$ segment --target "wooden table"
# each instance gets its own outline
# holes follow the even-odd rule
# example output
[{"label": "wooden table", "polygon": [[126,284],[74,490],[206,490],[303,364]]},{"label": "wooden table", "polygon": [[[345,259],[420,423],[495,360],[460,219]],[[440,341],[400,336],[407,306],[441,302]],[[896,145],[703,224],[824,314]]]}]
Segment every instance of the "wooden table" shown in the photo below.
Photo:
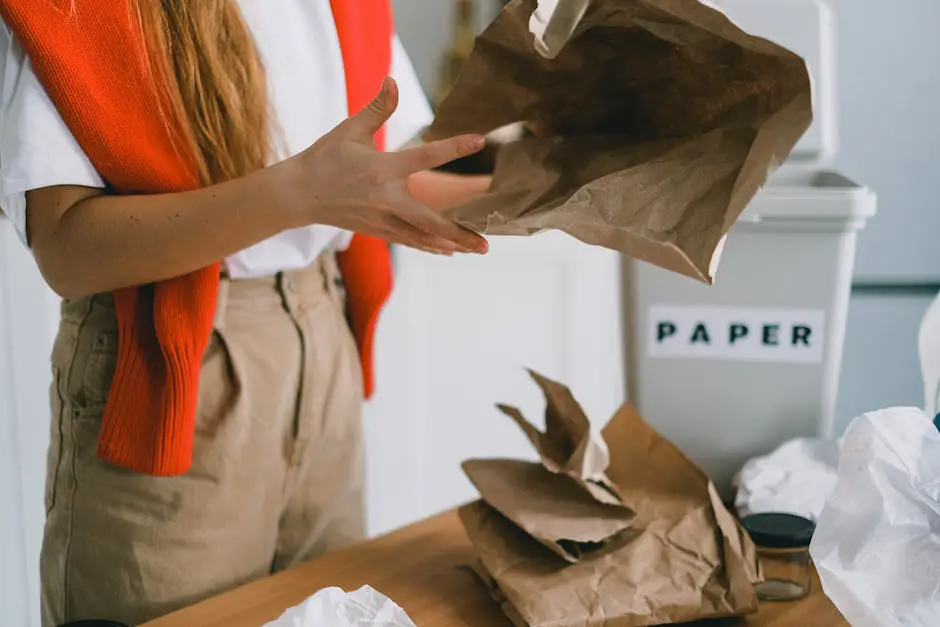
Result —
[{"label": "wooden table", "polygon": [[[455,513],[450,512],[360,545],[330,554],[312,562],[245,586],[147,624],[142,627],[260,627],[324,587],[337,586],[349,591],[368,583],[403,607],[418,627],[511,627],[472,574],[462,567],[473,560],[472,548]],[[803,602],[765,606],[759,614],[744,619],[719,622],[720,627],[850,627],[817,587],[815,593]]]}]

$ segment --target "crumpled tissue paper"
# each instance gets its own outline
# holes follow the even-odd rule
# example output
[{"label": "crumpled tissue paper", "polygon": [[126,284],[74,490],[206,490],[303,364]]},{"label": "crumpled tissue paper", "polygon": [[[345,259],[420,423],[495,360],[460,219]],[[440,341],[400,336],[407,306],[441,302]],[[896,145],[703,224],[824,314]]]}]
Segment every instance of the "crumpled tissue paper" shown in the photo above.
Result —
[{"label": "crumpled tissue paper", "polygon": [[892,408],[863,415],[854,421],[844,436],[838,468],[838,483],[819,519],[811,550],[825,592],[853,627],[937,627],[940,623],[940,432],[925,413],[915,408]]},{"label": "crumpled tissue paper", "polygon": [[817,521],[838,480],[839,442],[835,440],[800,438],[786,443],[770,454],[749,460],[735,478],[734,483],[737,490],[735,505],[741,518],[754,514],[769,513],[786,513],[800,516]]},{"label": "crumpled tissue paper", "polygon": [[348,593],[337,587],[326,588],[316,593],[300,605],[288,610],[278,619],[269,623],[264,627],[415,627],[415,625],[398,605],[371,587],[364,586],[357,590]]}]

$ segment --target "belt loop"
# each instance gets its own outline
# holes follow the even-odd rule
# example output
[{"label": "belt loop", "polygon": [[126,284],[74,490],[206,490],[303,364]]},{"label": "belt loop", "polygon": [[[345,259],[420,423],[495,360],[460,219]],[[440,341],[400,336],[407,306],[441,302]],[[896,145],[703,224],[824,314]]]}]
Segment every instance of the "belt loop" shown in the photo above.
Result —
[{"label": "belt loop", "polygon": [[292,318],[295,314],[298,306],[297,295],[297,291],[299,287],[295,273],[288,271],[282,271],[277,273],[275,282],[277,291],[283,304],[284,309],[291,314]]},{"label": "belt loop", "polygon": [[335,252],[326,252],[321,257],[321,265],[323,276],[326,286],[326,290],[329,296],[335,298],[340,295],[338,282],[339,280],[339,270]]},{"label": "belt loop", "polygon": [[303,288],[303,282],[297,272],[293,271],[282,272],[284,271],[278,273],[280,288],[283,296],[292,298]]},{"label": "belt loop", "polygon": [[215,313],[213,324],[213,328],[218,331],[224,330],[226,313],[229,299],[229,290],[231,281],[227,276],[222,276],[220,280]]}]

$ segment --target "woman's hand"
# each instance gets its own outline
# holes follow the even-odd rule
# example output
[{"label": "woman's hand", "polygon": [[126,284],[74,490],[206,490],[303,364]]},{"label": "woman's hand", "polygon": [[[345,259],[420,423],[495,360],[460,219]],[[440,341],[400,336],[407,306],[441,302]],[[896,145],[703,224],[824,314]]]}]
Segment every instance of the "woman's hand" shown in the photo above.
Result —
[{"label": "woman's hand", "polygon": [[409,176],[408,186],[409,192],[417,199],[438,212],[442,212],[471,201],[486,194],[490,187],[493,178],[488,175],[467,175],[436,171],[422,171]]},{"label": "woman's hand", "polygon": [[365,110],[345,121],[304,153],[276,165],[227,182],[182,193],[127,195],[103,194],[100,189],[61,185],[34,190],[27,194],[28,238],[40,268],[50,286],[63,297],[72,298],[158,281],[192,272],[287,230],[315,223],[329,224],[434,252],[486,251],[486,241],[435,212],[408,194],[406,182],[410,174],[437,166],[480,148],[477,137],[460,137],[398,153],[382,154],[375,149],[372,136],[395,110],[398,89],[389,81],[379,98]]},{"label": "woman's hand", "polygon": [[412,174],[434,168],[482,149],[485,143],[482,136],[468,135],[431,143],[396,153],[382,153],[375,148],[373,137],[395,111],[398,103],[398,89],[393,79],[386,79],[380,93],[369,106],[346,120],[304,152],[291,160],[302,193],[296,218],[298,226],[312,223],[325,224],[433,252],[487,252],[487,243],[482,237],[458,225],[417,200],[409,193],[408,180]]}]

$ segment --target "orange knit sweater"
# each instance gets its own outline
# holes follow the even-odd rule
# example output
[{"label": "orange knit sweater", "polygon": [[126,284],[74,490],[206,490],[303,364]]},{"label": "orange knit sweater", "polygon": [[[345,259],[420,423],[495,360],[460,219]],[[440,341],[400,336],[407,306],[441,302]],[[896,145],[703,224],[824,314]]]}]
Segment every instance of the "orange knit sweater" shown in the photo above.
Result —
[{"label": "orange knit sweater", "polygon": [[[118,193],[145,194],[187,191],[199,185],[193,156],[179,153],[159,113],[161,106],[155,91],[139,88],[148,84],[150,75],[139,25],[129,18],[135,0],[2,0],[0,14],[23,45],[38,76],[60,114],[102,177]],[[191,465],[201,360],[212,330],[220,273],[219,263],[187,275],[151,285],[120,290],[114,294],[119,332],[117,366],[104,414],[97,452],[103,459],[138,472],[159,476],[182,475]],[[348,104],[353,112],[366,105],[390,70],[392,21],[388,0],[331,0],[346,68]],[[384,242],[357,235],[339,261],[347,287],[351,322],[361,355],[367,396],[372,390],[371,352],[373,334],[380,310],[391,291],[391,271],[388,247]]]}]

